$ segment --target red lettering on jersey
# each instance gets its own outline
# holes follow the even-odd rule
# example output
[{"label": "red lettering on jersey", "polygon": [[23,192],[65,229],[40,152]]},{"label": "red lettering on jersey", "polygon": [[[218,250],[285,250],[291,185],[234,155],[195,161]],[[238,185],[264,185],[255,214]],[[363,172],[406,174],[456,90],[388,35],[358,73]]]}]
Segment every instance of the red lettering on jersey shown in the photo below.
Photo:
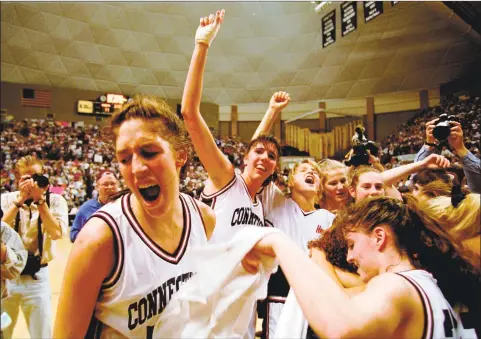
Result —
[{"label": "red lettering on jersey", "polygon": [[318,225],[316,231],[316,233],[321,234],[324,232],[323,227],[322,229],[321,225]]}]

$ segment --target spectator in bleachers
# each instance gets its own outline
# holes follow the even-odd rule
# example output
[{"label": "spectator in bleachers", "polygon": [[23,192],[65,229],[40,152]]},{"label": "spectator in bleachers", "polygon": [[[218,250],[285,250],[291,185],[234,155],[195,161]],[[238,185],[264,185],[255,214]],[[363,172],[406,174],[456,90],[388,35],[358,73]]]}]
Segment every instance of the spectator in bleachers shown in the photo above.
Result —
[{"label": "spectator in bleachers", "polygon": [[[424,143],[424,134],[427,127],[424,122],[435,118],[444,113],[456,115],[464,129],[465,141],[466,146],[471,153],[479,158],[479,146],[481,135],[478,131],[481,117],[481,101],[479,97],[474,98],[467,98],[459,99],[453,98],[443,101],[431,110],[421,112],[407,122],[402,124],[398,128],[398,132],[387,137],[381,142],[382,156],[381,154],[382,163],[385,164],[389,162],[392,156],[396,156],[404,154],[413,154],[419,151]],[[452,162],[457,162],[456,155]]]},{"label": "spectator in bleachers", "polygon": [[[97,126],[88,125],[78,126],[73,123],[66,126],[58,122],[32,119],[20,121],[10,121],[4,125],[0,138],[2,159],[0,176],[1,184],[1,192],[15,191],[17,187],[12,173],[12,164],[23,155],[36,154],[38,158],[44,160],[46,174],[52,178],[52,187],[68,201],[71,213],[88,199],[92,197],[84,171],[88,166],[94,178],[102,169],[118,173],[118,165],[113,157],[113,146],[110,141],[110,136]],[[464,147],[470,153],[465,157],[460,157],[457,151],[447,149],[443,152],[449,156],[453,167],[462,168],[467,157],[475,164],[480,156],[480,143],[481,133],[478,131],[481,117],[481,100],[477,98],[461,100],[453,99],[442,101],[437,107],[421,113],[406,123],[402,124],[396,133],[386,138],[382,143],[379,156],[385,169],[392,169],[412,161],[402,160],[397,156],[416,152],[420,149],[424,150],[427,146],[422,147],[426,125],[422,122],[434,118],[443,113],[456,114],[463,127]],[[180,184],[183,191],[197,198],[202,191],[207,174],[195,155],[185,170]],[[216,134],[215,143],[234,166],[238,174],[242,168],[246,145],[239,137],[221,137]],[[285,144],[282,150],[282,156],[307,154]],[[479,184],[479,171],[477,176],[469,176],[469,186]],[[119,179],[121,187],[125,187],[123,179]]]},{"label": "spectator in bleachers", "polygon": [[115,174],[108,170],[103,170],[96,176],[96,186],[98,193],[98,198],[93,198],[85,202],[79,209],[75,217],[70,233],[70,239],[72,243],[74,243],[78,234],[86,223],[90,216],[107,203],[110,202],[111,196],[119,191],[119,182]]},{"label": "spectator in bleachers", "polygon": [[[89,192],[88,178],[85,173],[87,167],[94,178],[101,170],[109,170],[114,173],[118,173],[118,163],[112,158],[113,146],[110,141],[109,135],[97,126],[74,127],[61,125],[52,121],[36,120],[32,119],[18,122],[11,122],[5,126],[0,139],[3,161],[0,175],[2,192],[8,192],[16,190],[15,178],[12,174],[12,165],[16,159],[29,152],[34,152],[38,158],[44,160],[45,174],[52,178],[52,185],[68,202],[70,214],[75,214],[76,209],[92,196],[96,197],[96,192]],[[193,160],[186,166],[181,184],[181,191],[198,198],[203,189],[207,173],[195,154]],[[216,137],[216,143],[221,150],[230,160],[236,168],[236,172],[242,166],[246,145],[239,137]],[[120,177],[120,186],[125,187],[124,181]],[[28,133],[29,137],[23,137]]]}]

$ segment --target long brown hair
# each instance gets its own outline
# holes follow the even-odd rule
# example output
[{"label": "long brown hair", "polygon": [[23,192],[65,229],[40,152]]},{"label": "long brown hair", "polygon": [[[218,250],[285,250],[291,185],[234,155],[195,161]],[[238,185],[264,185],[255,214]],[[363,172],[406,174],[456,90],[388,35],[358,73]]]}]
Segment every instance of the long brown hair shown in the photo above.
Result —
[{"label": "long brown hair", "polygon": [[324,232],[316,239],[308,242],[308,249],[317,248],[324,252],[327,260],[334,266],[352,273],[358,272],[355,266],[347,262],[347,255],[348,249],[346,241],[343,234],[342,224],[336,222],[337,218],[336,218],[330,228]]},{"label": "long brown hair", "polygon": [[476,263],[477,259],[475,254],[464,248],[462,244],[441,227],[430,214],[419,209],[417,200],[410,195],[405,195],[405,202],[386,197],[378,197],[364,200],[347,208],[344,212],[337,216],[344,226],[344,233],[355,231],[370,233],[377,225],[387,225],[392,231],[396,245],[401,253],[407,255],[412,264],[417,268],[424,269],[432,274],[437,279],[438,284],[447,300],[453,305],[460,302],[471,309],[478,309],[481,286],[480,273]]},{"label": "long brown hair", "polygon": [[473,238],[481,233],[480,222],[480,194],[470,193],[461,201],[457,207],[453,206],[451,197],[445,196],[441,196],[429,199],[423,202],[420,208],[424,211],[429,210],[429,214],[434,216],[438,223],[457,239],[461,241]]}]

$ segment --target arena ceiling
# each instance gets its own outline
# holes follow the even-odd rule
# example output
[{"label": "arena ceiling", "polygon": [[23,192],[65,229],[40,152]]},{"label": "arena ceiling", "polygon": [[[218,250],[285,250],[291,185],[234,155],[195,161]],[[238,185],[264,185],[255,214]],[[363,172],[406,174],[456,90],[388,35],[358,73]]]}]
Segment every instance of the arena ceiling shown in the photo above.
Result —
[{"label": "arena ceiling", "polygon": [[180,98],[193,48],[193,37],[200,17],[221,7],[226,9],[226,20],[210,51],[205,75],[203,100],[221,105],[266,102],[275,90],[288,90],[296,102],[363,97],[377,94],[437,87],[464,74],[479,56],[479,42],[464,33],[465,27],[455,25],[445,10],[438,10],[443,3],[401,2],[392,8],[391,2],[384,2],[384,14],[365,24],[361,5],[358,10],[358,30],[342,38],[339,21],[337,27],[337,41],[325,49],[321,47],[321,17],[334,7],[338,12],[340,3],[331,3],[327,10],[319,14],[314,11],[315,4],[308,2],[236,2],[232,3],[196,2],[82,2],[1,2],[1,81],[83,89],[105,92],[147,93],[169,98]]}]

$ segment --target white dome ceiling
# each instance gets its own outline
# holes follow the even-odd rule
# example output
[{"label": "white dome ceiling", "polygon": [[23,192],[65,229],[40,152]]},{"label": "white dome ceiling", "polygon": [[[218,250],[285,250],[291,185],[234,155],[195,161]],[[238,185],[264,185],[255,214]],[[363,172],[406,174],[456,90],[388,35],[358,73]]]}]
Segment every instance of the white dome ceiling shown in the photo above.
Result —
[{"label": "white dome ceiling", "polygon": [[[475,52],[479,46],[452,26],[447,17],[434,9],[432,4],[421,2],[401,2],[392,8],[390,2],[384,2],[384,13],[368,23],[364,23],[362,5],[358,4],[358,30],[341,38],[339,18],[340,3],[334,3],[322,14],[315,13],[311,2],[239,2],[235,3],[193,2],[96,3],[92,2],[1,2],[1,81],[93,90],[104,92],[147,93],[169,98],[180,98],[194,44],[194,34],[200,17],[220,8],[226,8],[225,22],[209,53],[204,84],[204,100],[222,105],[267,102],[274,91],[287,90],[296,102],[362,97],[377,94],[436,87],[457,77],[467,71],[476,57]],[[321,48],[321,17],[333,8],[337,11],[337,41],[325,49]]]}]

